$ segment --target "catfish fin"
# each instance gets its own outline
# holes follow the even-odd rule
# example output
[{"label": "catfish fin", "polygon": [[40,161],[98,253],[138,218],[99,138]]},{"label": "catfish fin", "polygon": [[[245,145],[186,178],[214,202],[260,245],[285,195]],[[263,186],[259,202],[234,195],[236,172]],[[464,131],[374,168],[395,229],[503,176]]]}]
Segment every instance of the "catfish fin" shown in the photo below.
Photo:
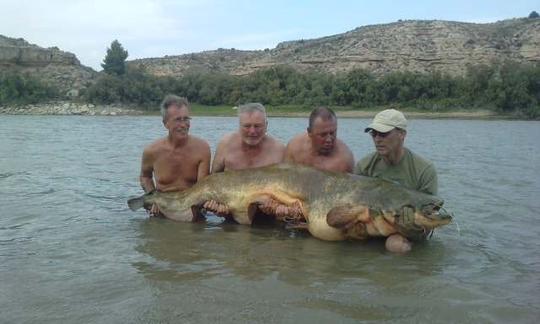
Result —
[{"label": "catfish fin", "polygon": [[344,229],[348,228],[358,221],[364,222],[369,220],[369,209],[364,206],[355,206],[349,204],[333,207],[327,214],[327,218],[326,218],[328,225],[336,228],[340,228]]}]

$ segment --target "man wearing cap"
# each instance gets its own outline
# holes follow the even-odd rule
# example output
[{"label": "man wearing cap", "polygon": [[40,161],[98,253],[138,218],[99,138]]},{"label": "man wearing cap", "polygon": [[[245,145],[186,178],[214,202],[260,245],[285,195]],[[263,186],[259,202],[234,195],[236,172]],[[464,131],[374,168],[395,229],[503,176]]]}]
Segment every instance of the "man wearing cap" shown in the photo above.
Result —
[{"label": "man wearing cap", "polygon": [[[372,136],[376,151],[361,159],[357,164],[355,168],[355,173],[366,176],[381,178],[398,183],[406,187],[429,194],[436,195],[438,187],[437,174],[433,164],[429,161],[416,154],[404,146],[404,143],[407,132],[407,121],[403,113],[394,109],[388,109],[379,112],[365,130]],[[411,243],[404,237],[399,234],[389,236],[386,242],[386,247],[389,251],[398,252],[408,252],[411,248]]]}]

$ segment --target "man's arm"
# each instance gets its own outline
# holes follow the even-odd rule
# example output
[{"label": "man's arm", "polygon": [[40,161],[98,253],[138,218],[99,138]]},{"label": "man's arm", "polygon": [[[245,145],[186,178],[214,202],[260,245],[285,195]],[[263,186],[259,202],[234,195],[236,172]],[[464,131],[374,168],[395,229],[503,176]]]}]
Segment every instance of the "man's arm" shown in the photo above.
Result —
[{"label": "man's arm", "polygon": [[422,173],[419,180],[420,181],[418,191],[428,193],[434,195],[438,195],[438,179],[436,171],[434,166],[431,163]]},{"label": "man's arm", "polygon": [[365,163],[365,158],[357,162],[353,173],[358,175],[369,176],[371,176],[366,172]]},{"label": "man's arm", "polygon": [[343,144],[344,152],[345,172],[352,173],[353,173],[354,169],[354,156],[352,152],[349,148],[344,142]]},{"label": "man's arm", "polygon": [[284,161],[287,162],[297,163],[298,159],[298,155],[302,150],[302,133],[301,135],[297,135],[292,138],[287,144],[285,150]]},{"label": "man's arm", "polygon": [[210,169],[210,164],[211,154],[209,145],[205,142],[204,141],[201,149],[203,150],[203,155],[201,161],[198,166],[197,175],[197,182],[201,180],[205,177],[208,176]]},{"label": "man's arm", "polygon": [[211,173],[223,172],[225,169],[225,162],[224,160],[226,148],[229,137],[230,136],[225,136],[219,143],[216,149],[215,155],[213,160],[212,165]]},{"label": "man's arm", "polygon": [[141,161],[140,184],[145,193],[155,190],[156,187],[153,178],[153,156],[150,149],[146,148],[143,152]]},{"label": "man's arm", "polygon": [[[140,184],[145,193],[151,192],[156,189],[156,186],[153,179],[154,167],[153,169],[154,158],[153,154],[150,148],[146,148],[143,152],[141,166],[140,180]],[[159,215],[159,209],[157,205],[153,204],[147,212],[148,212],[150,216],[155,216]]]},{"label": "man's arm", "polygon": [[372,153],[365,156],[358,161],[354,169],[354,174],[366,176],[373,176],[373,172],[374,156],[376,156]]},{"label": "man's arm", "polygon": [[295,161],[294,157],[295,147],[293,140],[289,141],[289,142],[286,147],[284,159],[285,162],[290,162],[294,163]]},{"label": "man's arm", "polygon": [[273,154],[272,155],[277,159],[276,162],[276,163],[280,163],[284,161],[285,159],[286,152],[286,148],[285,145],[280,142],[276,139],[274,139],[275,143],[274,144]]}]

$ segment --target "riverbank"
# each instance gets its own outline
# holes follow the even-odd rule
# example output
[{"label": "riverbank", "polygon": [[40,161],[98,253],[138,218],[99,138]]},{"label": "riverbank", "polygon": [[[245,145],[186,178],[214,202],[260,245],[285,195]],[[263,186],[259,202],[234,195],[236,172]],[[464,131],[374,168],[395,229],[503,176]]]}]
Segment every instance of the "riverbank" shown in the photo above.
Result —
[{"label": "riverbank", "polygon": [[144,115],[143,111],[136,109],[123,107],[119,105],[96,105],[92,104],[63,101],[57,102],[43,103],[12,106],[0,106],[0,114],[7,115],[78,115],[101,116],[135,115]]},{"label": "riverbank", "polygon": [[[83,103],[63,101],[58,102],[42,103],[16,106],[0,106],[0,115],[73,115],[106,116],[145,115],[159,115],[158,109],[152,110],[142,107],[128,107],[117,104],[113,105],[98,105]],[[439,119],[523,119],[516,116],[501,115],[489,110],[463,110],[436,112],[421,111],[410,109],[403,109],[404,112],[408,118]],[[236,107],[226,106],[208,106],[193,104],[191,113],[195,116],[234,116],[237,114]],[[308,117],[311,111],[311,108],[296,106],[281,106],[277,107],[267,106],[267,113],[269,117]],[[339,118],[371,118],[379,111],[387,107],[363,109],[354,109],[350,107],[333,107]]]}]

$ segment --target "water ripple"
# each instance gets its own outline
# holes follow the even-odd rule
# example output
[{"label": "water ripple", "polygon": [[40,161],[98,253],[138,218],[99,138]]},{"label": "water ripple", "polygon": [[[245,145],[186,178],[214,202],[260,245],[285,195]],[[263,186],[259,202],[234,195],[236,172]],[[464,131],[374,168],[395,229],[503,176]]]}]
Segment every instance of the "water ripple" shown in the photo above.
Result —
[{"label": "water ripple", "polygon": [[[0,202],[3,212],[0,222],[0,246],[1,314],[19,314],[11,322],[65,322],[125,322],[127,318],[147,322],[149,312],[154,322],[178,322],[179,315],[191,322],[198,322],[194,314],[205,314],[201,321],[216,322],[223,318],[233,321],[289,322],[296,321],[350,322],[386,319],[391,322],[531,322],[540,315],[536,302],[539,283],[540,229],[537,225],[540,189],[540,152],[537,141],[540,136],[538,122],[513,122],[412,120],[406,143],[413,150],[433,160],[439,172],[440,192],[460,225],[443,227],[427,242],[416,244],[409,255],[395,255],[385,251],[383,239],[360,242],[324,242],[300,232],[226,224],[218,217],[209,217],[207,224],[179,223],[165,220],[149,219],[144,212],[131,213],[126,206],[127,198],[141,194],[138,180],[141,153],[144,146],[166,133],[159,117],[113,118],[26,116],[0,119]],[[198,118],[193,119],[192,134],[205,138],[214,149],[220,136],[237,128],[237,118]],[[372,150],[372,142],[362,131],[368,120],[340,120],[340,137],[350,145],[357,160]],[[270,119],[269,131],[285,141],[305,129],[306,119]]]}]

